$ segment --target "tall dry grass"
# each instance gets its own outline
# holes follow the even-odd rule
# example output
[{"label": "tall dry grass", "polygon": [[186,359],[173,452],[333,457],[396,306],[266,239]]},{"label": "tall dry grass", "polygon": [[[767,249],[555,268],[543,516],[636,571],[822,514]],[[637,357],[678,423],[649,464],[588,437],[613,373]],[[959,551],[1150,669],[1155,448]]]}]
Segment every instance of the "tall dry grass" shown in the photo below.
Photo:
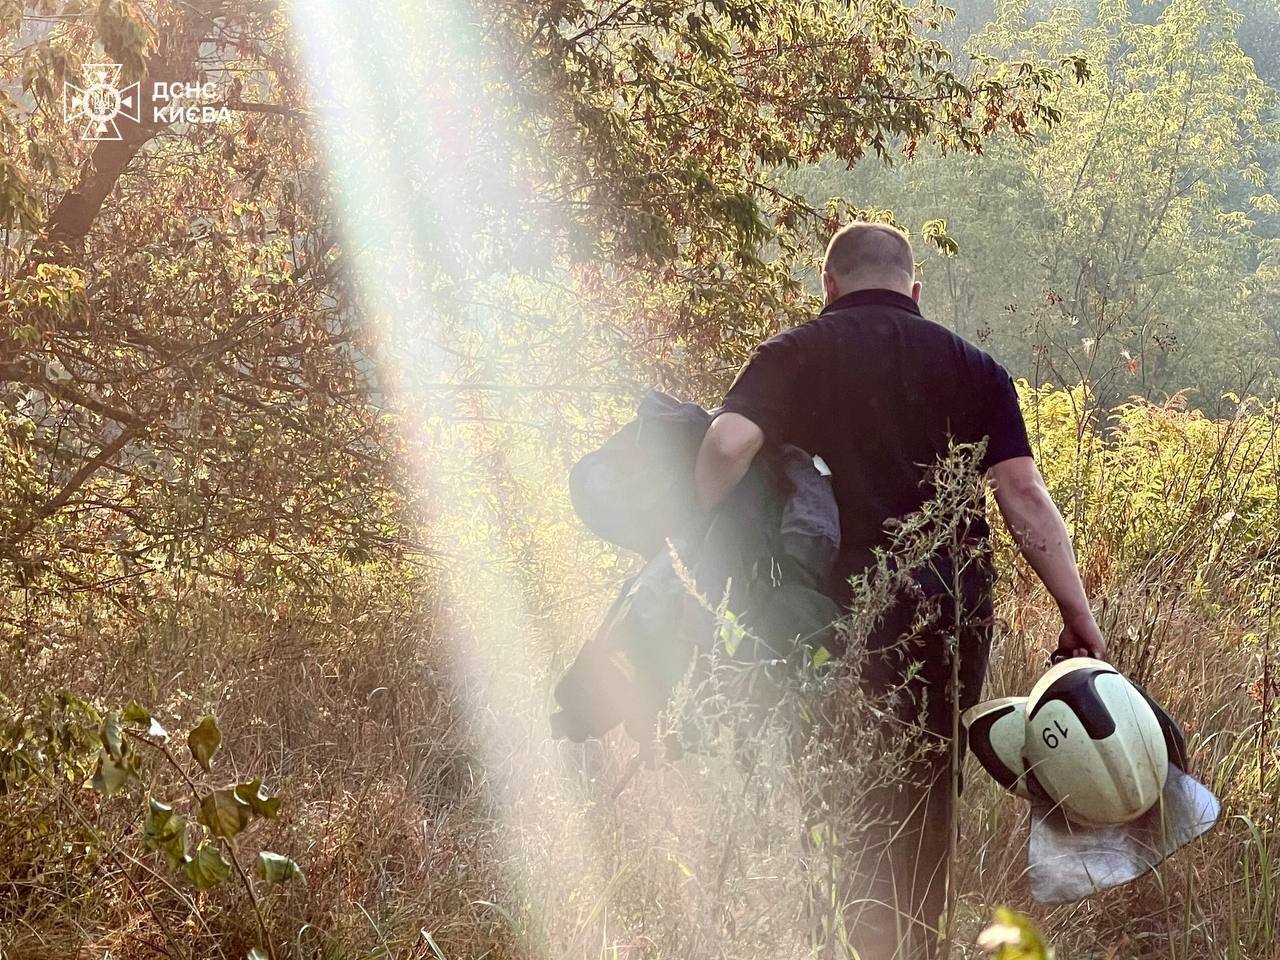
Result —
[{"label": "tall dry grass", "polygon": [[[261,776],[286,799],[282,818],[257,826],[246,843],[286,853],[302,864],[307,880],[264,892],[274,948],[280,958],[738,958],[843,956],[838,925],[824,924],[815,875],[831,869],[831,838],[805,835],[807,789],[844,784],[850,799],[901,761],[870,730],[852,666],[794,682],[744,737],[724,686],[688,706],[701,728],[700,750],[636,772],[633,745],[622,739],[583,745],[557,744],[546,737],[547,693],[560,657],[576,649],[612,579],[601,565],[581,570],[582,544],[557,532],[527,541],[540,569],[569,577],[540,601],[539,584],[527,584],[535,634],[522,638],[546,669],[502,678],[502,690],[530,692],[496,701],[474,678],[504,668],[503,650],[478,650],[465,671],[457,663],[468,628],[453,599],[458,571],[336,566],[321,601],[288,592],[231,593],[214,583],[172,597],[158,582],[154,609],[141,620],[100,610],[63,610],[39,640],[0,650],[0,693],[6,715],[38,712],[50,692],[66,687],[107,706],[138,698],[176,732],[211,710],[227,734],[219,777]],[[1067,958],[1274,958],[1280,955],[1280,786],[1276,706],[1278,534],[1276,411],[1248,405],[1231,421],[1211,421],[1181,408],[1137,405],[1100,420],[1083,393],[1040,391],[1025,396],[1042,466],[1077,535],[1081,563],[1118,665],[1138,677],[1188,728],[1195,772],[1224,800],[1223,823],[1150,876],[1080,904],[1048,910],[1030,903],[1025,879],[1027,809],[969,764],[961,813],[954,954],[973,957],[975,937],[997,903],[1027,910]],[[0,957],[21,958],[245,957],[260,939],[241,889],[196,894],[139,845],[139,798],[100,799],[79,779],[27,784],[0,797]],[[1042,668],[1058,628],[1052,605],[1001,538],[1000,619],[987,694],[1024,693]],[[815,738],[796,763],[793,719],[811,695],[846,704],[840,738]],[[837,843],[857,835],[853,821],[842,823]]]}]

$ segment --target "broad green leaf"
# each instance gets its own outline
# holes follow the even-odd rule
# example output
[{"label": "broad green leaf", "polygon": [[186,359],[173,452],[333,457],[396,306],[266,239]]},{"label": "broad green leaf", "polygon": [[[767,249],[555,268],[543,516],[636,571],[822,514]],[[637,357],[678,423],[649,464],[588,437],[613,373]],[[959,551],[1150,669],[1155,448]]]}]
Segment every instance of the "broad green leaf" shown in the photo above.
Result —
[{"label": "broad green leaf", "polygon": [[222,735],[215,718],[206,714],[192,730],[188,737],[188,744],[191,754],[206,772],[210,772],[212,759],[220,747],[222,740]]},{"label": "broad green leaf", "polygon": [[231,839],[247,828],[253,817],[252,808],[237,796],[234,790],[227,788],[213,791],[202,799],[198,819],[216,836]]},{"label": "broad green leaf", "polygon": [[148,810],[144,829],[146,838],[158,835],[175,817],[174,808],[170,805],[158,800],[152,796],[148,796]]},{"label": "broad green leaf", "polygon": [[119,711],[111,711],[103,721],[101,729],[101,740],[104,747],[110,756],[118,760],[122,758],[124,749],[120,724],[121,717]]},{"label": "broad green leaf", "polygon": [[224,858],[218,848],[210,844],[203,844],[196,851],[194,855],[187,860],[184,866],[184,872],[190,882],[199,890],[209,890],[226,880],[230,872],[230,865]]},{"label": "broad green leaf", "polygon": [[259,878],[268,883],[274,883],[285,882],[303,876],[303,872],[295,861],[285,856],[264,850],[259,853],[256,862],[256,871]]},{"label": "broad green leaf", "polygon": [[97,767],[95,771],[92,783],[94,789],[104,797],[110,797],[120,790],[135,773],[123,758],[118,759],[113,756],[104,748],[100,753]]},{"label": "broad green leaf", "polygon": [[187,824],[183,818],[175,813],[172,807],[152,797],[148,797],[148,811],[144,824],[144,836],[143,843],[145,848],[160,851],[166,858],[172,868],[176,868],[186,860],[188,855]]},{"label": "broad green leaf", "polygon": [[234,788],[235,795],[250,807],[255,816],[273,818],[277,817],[281,801],[281,797],[269,795],[262,786],[261,778],[256,778],[250,782],[237,784]]}]

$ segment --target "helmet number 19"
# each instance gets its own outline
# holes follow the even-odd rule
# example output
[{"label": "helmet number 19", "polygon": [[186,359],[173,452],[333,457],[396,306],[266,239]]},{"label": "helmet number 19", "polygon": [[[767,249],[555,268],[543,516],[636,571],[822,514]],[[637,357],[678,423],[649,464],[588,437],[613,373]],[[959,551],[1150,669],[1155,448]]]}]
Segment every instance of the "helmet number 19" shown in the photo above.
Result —
[{"label": "helmet number 19", "polygon": [[[1049,749],[1055,749],[1059,746],[1060,740],[1065,740],[1067,737],[1067,729],[1063,727],[1059,721],[1054,721],[1053,727],[1045,727],[1042,732],[1042,739]],[[1057,733],[1053,732],[1056,728]]]}]

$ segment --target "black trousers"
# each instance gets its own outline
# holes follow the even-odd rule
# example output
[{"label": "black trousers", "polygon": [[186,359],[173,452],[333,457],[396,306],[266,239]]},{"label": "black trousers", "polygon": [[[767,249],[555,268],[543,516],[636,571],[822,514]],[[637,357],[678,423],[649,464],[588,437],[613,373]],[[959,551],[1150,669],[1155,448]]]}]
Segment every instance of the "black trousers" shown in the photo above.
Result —
[{"label": "black trousers", "polygon": [[986,672],[992,633],[991,575],[988,566],[972,568],[957,589],[949,568],[932,568],[916,577],[916,589],[904,593],[885,615],[868,641],[862,683],[868,695],[889,705],[878,737],[906,755],[896,776],[871,788],[863,806],[855,849],[843,853],[843,936],[862,960],[898,960],[935,956],[940,920],[944,914],[951,842],[957,830],[954,808],[964,750],[963,735],[954,735],[959,713],[978,702]]}]

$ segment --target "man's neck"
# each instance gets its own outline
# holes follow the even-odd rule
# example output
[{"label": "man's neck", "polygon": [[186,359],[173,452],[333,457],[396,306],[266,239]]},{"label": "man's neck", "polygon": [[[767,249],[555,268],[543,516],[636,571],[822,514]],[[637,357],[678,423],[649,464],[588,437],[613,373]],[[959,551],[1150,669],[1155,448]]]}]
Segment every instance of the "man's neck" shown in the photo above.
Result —
[{"label": "man's neck", "polygon": [[841,287],[834,297],[830,297],[825,304],[828,305],[853,293],[871,290],[884,290],[908,297],[912,296],[912,287],[904,289],[891,283],[877,282],[868,282],[863,284],[852,284],[847,287]]},{"label": "man's neck", "polygon": [[896,307],[922,316],[917,300],[913,297],[888,287],[875,287],[867,286],[845,293],[838,297],[827,301],[820,314],[825,314],[861,305],[872,304]]}]

